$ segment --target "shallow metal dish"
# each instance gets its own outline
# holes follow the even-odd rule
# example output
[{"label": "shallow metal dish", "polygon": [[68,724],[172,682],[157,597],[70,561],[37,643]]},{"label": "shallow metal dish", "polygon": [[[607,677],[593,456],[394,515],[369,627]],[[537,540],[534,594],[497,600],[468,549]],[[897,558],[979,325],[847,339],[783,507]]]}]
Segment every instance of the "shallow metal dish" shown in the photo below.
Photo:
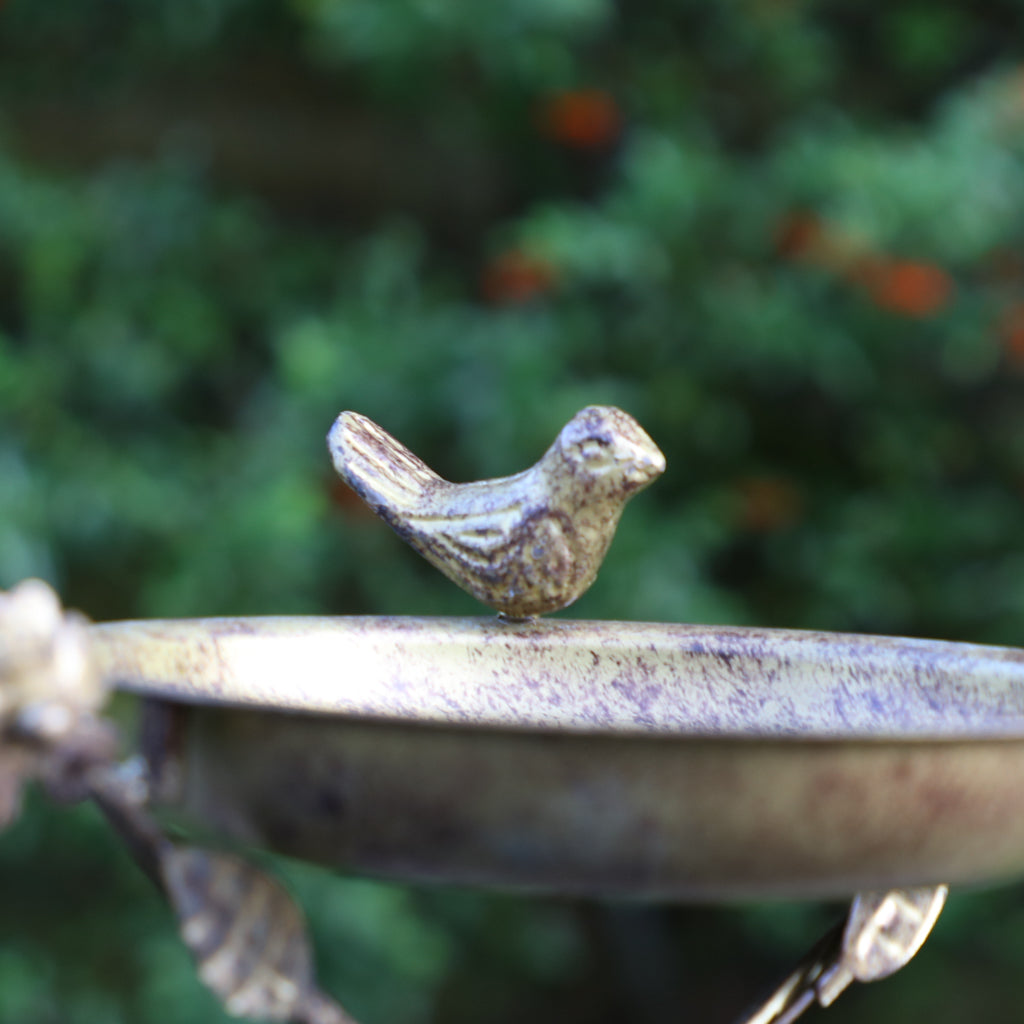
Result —
[{"label": "shallow metal dish", "polygon": [[182,779],[173,802],[196,822],[237,839],[346,869],[398,877],[673,900],[776,895],[842,895],[879,887],[999,880],[1024,872],[1024,650],[918,640],[761,629],[557,620],[512,624],[490,619],[363,618],[180,619],[93,626],[101,667],[113,682],[163,707],[167,736],[178,736]]}]

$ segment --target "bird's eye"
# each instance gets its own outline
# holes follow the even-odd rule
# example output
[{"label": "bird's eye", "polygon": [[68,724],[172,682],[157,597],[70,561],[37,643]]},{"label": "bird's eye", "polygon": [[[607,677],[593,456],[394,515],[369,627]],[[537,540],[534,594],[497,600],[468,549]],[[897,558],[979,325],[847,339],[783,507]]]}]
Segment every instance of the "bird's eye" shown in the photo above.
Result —
[{"label": "bird's eye", "polygon": [[598,438],[592,438],[584,441],[579,445],[579,451],[588,466],[597,467],[612,461],[612,454],[608,442]]}]

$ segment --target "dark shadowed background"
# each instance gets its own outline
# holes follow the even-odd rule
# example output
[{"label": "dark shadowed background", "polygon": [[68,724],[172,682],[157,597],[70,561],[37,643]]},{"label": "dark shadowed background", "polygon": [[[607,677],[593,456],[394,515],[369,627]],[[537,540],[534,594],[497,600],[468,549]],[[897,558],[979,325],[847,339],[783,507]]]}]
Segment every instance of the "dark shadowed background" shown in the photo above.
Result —
[{"label": "dark shadowed background", "polygon": [[[487,0],[8,0],[0,5],[0,588],[38,574],[95,619],[271,613],[477,613],[482,610],[406,548],[333,478],[322,438],[342,407],[368,413],[452,480],[514,473],[534,461],[573,412],[587,403],[616,403],[636,415],[668,456],[667,475],[631,505],[597,584],[570,612],[573,616],[815,627],[1014,644],[1024,641],[1024,10],[1012,0],[865,4],[851,0]],[[394,886],[274,861],[311,915],[323,982],[365,1024],[727,1021],[796,960],[837,914],[836,907],[649,908]],[[220,1020],[221,1013],[195,979],[166,911],[91,810],[55,811],[36,799],[0,843],[0,1021],[22,1024]],[[956,894],[920,958],[897,978],[845,995],[827,1021],[1018,1023],[1024,1016],[1024,888]]]}]

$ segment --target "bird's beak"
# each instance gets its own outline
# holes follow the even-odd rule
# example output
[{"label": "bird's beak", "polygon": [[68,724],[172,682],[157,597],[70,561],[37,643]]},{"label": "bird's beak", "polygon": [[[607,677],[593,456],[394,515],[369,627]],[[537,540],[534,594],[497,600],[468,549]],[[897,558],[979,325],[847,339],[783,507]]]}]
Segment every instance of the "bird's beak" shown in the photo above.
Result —
[{"label": "bird's beak", "polygon": [[659,450],[657,450],[649,456],[647,462],[647,468],[653,478],[661,475],[665,470],[667,465],[665,455]]},{"label": "bird's beak", "polygon": [[639,451],[632,463],[630,476],[637,486],[645,486],[661,475],[666,470],[666,461],[662,452],[652,445],[650,449]]}]

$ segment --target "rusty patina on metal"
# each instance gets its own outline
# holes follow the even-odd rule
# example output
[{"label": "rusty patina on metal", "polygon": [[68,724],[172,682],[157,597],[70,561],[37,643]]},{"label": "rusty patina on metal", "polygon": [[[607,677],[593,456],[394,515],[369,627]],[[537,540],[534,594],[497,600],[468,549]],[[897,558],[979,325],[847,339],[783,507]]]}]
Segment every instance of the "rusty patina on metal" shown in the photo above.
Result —
[{"label": "rusty patina on metal", "polygon": [[662,899],[715,899],[728,896],[847,895],[863,889],[1007,879],[1024,871],[1024,651],[944,642],[778,630],[556,620],[513,624],[484,619],[272,618],[116,623],[92,628],[101,665],[109,679],[185,715],[177,806],[198,821],[235,838],[343,868],[399,877]]}]

